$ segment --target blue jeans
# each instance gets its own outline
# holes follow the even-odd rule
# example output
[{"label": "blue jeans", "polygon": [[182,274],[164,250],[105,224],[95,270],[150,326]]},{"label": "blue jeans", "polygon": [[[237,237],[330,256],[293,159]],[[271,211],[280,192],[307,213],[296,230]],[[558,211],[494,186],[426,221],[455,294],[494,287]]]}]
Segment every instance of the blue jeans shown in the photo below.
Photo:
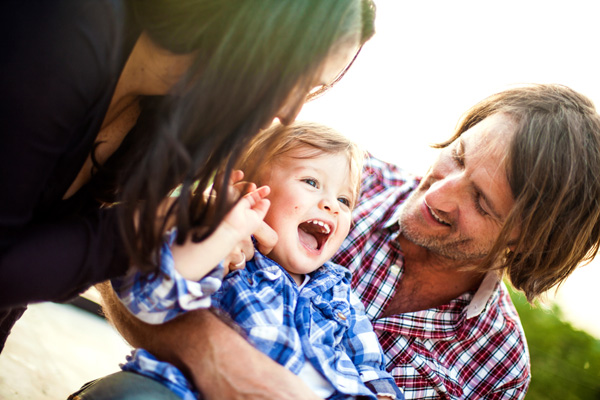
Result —
[{"label": "blue jeans", "polygon": [[180,400],[182,399],[165,386],[154,380],[136,373],[121,371],[87,383],[78,391],[69,396],[67,400]]}]

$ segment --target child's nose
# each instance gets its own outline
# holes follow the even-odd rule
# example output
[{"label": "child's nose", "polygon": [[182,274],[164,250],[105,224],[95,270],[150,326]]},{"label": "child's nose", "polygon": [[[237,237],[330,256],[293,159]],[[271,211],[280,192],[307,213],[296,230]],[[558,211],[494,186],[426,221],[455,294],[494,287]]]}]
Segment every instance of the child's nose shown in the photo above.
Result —
[{"label": "child's nose", "polygon": [[339,206],[337,200],[333,199],[330,199],[329,197],[325,197],[320,200],[319,207],[324,210],[325,210],[334,214],[337,214],[339,211]]}]

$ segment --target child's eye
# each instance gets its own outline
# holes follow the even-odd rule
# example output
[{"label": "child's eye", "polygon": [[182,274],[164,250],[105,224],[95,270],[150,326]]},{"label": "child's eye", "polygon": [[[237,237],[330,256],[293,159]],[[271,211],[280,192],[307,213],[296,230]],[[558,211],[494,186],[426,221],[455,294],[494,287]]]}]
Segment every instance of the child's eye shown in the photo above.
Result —
[{"label": "child's eye", "polygon": [[316,179],[310,178],[303,178],[302,181],[316,188],[318,188],[318,181]]},{"label": "child's eye", "polygon": [[338,201],[348,207],[352,206],[351,205],[351,201],[348,199],[344,197],[340,197],[339,199],[338,197]]}]

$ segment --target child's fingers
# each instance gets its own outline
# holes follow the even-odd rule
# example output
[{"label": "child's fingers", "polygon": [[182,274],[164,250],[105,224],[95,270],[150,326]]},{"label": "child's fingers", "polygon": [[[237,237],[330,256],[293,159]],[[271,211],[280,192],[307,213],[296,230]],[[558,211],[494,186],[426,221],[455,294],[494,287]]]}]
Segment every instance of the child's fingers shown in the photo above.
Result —
[{"label": "child's fingers", "polygon": [[247,194],[256,190],[256,184],[249,182],[245,181],[241,181],[231,186],[235,194],[239,196],[243,196]]},{"label": "child's fingers", "polygon": [[236,256],[236,260],[235,261],[231,261],[228,266],[228,271],[231,272],[245,268],[245,264],[247,260],[244,252],[240,251]]},{"label": "child's fingers", "polygon": [[224,260],[223,265],[225,269],[225,275],[228,273],[236,270],[245,268],[246,261],[252,259],[254,255],[254,245],[250,236],[248,236],[239,242],[231,251]]},{"label": "child's fingers", "polygon": [[267,197],[270,192],[270,187],[268,186],[262,186],[259,188],[255,189],[255,190],[259,195],[262,198]]},{"label": "child's fingers", "polygon": [[270,201],[267,199],[262,199],[256,203],[253,207],[253,209],[256,213],[260,219],[264,219],[268,210],[270,206]]},{"label": "child's fingers", "polygon": [[230,176],[230,184],[233,185],[237,183],[243,179],[244,175],[243,171],[239,170],[233,170]]},{"label": "child's fingers", "polygon": [[266,255],[272,251],[278,240],[278,235],[267,223],[263,221],[259,226],[259,228],[253,233],[254,237],[258,243],[258,248],[262,253]]},{"label": "child's fingers", "polygon": [[244,199],[249,203],[251,209],[252,208],[253,208],[270,193],[270,188],[267,186],[262,186],[261,188],[255,189],[244,195]]}]

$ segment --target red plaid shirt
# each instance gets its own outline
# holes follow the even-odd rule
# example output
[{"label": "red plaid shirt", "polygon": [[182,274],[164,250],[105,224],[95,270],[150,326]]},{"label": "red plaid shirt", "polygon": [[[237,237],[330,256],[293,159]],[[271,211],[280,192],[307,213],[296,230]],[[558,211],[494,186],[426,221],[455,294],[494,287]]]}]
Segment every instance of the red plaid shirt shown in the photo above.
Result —
[{"label": "red plaid shirt", "polygon": [[416,187],[420,180],[394,166],[370,157],[366,164],[361,198],[354,214],[354,224],[348,237],[333,261],[349,267],[353,274],[352,285],[364,303],[367,313],[373,324],[386,355],[387,368],[404,391],[407,399],[520,399],[524,397],[530,381],[529,356],[525,338],[518,316],[505,287],[492,273],[487,276],[476,293],[467,293],[440,307],[382,318],[381,315],[403,275],[403,254],[396,241],[399,232],[398,217],[401,204]]}]

